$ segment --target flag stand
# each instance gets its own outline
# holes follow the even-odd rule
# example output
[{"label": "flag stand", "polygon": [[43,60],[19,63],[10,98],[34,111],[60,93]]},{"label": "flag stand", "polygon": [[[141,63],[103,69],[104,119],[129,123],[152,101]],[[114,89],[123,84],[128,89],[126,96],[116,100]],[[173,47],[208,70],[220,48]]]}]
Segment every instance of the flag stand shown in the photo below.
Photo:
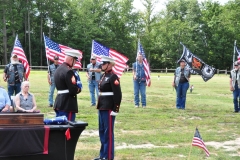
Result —
[{"label": "flag stand", "polygon": [[190,158],[191,153],[192,149],[192,143],[191,146],[187,160],[191,159]]},{"label": "flag stand", "polygon": [[[192,149],[192,143],[191,141],[191,146],[187,160],[191,159],[190,158],[191,153]],[[194,132],[193,136],[195,134],[195,130]],[[197,126],[196,127],[197,129]]]}]

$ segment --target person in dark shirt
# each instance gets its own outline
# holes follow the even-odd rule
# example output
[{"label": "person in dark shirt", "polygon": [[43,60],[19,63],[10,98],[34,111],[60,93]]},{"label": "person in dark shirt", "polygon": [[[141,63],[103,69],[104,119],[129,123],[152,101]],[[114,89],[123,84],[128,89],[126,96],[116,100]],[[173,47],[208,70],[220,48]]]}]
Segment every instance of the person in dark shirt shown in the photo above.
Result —
[{"label": "person in dark shirt", "polygon": [[112,68],[115,64],[114,59],[108,57],[102,56],[101,60],[102,62],[102,71],[104,71],[104,73],[101,77],[99,84],[99,97],[98,101],[97,108],[99,111],[98,115],[99,117],[99,135],[101,143],[100,153],[99,157],[94,159],[95,160],[100,160],[104,159],[109,160],[113,160],[114,158],[114,128],[115,116],[117,116],[118,112],[119,112],[122,95],[119,79],[117,75],[113,73]]},{"label": "person in dark shirt", "polygon": [[234,112],[236,113],[240,111],[239,101],[240,95],[240,79],[239,66],[238,62],[235,62],[234,64],[234,68],[230,73],[230,91],[234,92],[233,93],[233,98],[234,108]]},{"label": "person in dark shirt", "polygon": [[53,99],[54,91],[56,86],[55,85],[54,78],[54,74],[59,65],[58,63],[59,59],[59,58],[56,54],[54,57],[54,63],[50,65],[49,64],[48,71],[48,82],[50,86],[48,99],[49,103],[49,107],[53,107]]},{"label": "person in dark shirt", "polygon": [[91,56],[90,63],[91,61],[91,63],[87,65],[87,72],[86,74],[88,82],[88,85],[90,93],[91,102],[91,106],[96,106],[96,102],[95,93],[95,91],[98,99],[99,93],[98,88],[98,84],[100,79],[101,73],[101,66],[98,61],[97,63],[96,56]]},{"label": "person in dark shirt", "polygon": [[180,60],[180,67],[179,67],[175,70],[174,79],[172,85],[174,87],[175,87],[177,93],[176,106],[177,109],[185,109],[186,99],[187,89],[188,91],[189,86],[190,74],[190,70],[186,65],[185,61],[184,60]]}]

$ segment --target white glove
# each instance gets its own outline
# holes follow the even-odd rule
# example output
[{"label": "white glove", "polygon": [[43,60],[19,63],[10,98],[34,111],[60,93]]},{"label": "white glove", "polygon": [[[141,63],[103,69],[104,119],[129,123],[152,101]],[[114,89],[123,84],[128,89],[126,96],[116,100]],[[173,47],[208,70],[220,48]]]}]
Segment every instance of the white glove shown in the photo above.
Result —
[{"label": "white glove", "polygon": [[110,115],[113,116],[117,116],[118,114],[118,113],[111,111]]}]

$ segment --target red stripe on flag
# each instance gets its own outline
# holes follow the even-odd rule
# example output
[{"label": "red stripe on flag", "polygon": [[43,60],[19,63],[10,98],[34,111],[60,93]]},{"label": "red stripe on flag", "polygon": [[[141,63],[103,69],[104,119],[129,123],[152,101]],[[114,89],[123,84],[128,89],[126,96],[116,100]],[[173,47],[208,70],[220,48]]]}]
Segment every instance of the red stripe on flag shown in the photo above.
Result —
[{"label": "red stripe on flag", "polygon": [[113,137],[112,139],[113,134],[112,136],[112,129],[113,131],[112,126],[112,121],[111,110],[109,110],[108,115],[109,123],[109,127],[108,125],[109,129],[108,128],[109,132],[109,143],[108,154],[108,158],[109,160],[112,159],[111,155],[113,146],[112,145],[113,142],[112,141]]},{"label": "red stripe on flag", "polygon": [[[57,44],[58,48],[60,48],[61,52],[59,52],[53,49],[53,48],[50,44],[49,46],[47,45],[46,44],[47,43],[45,38],[44,37],[45,43],[46,55],[47,58],[52,61],[54,60],[54,56],[56,55],[60,58],[59,59],[58,63],[61,64],[64,62],[65,56],[65,51],[66,49],[71,50],[78,51],[80,54],[79,61],[81,61],[83,52],[79,50],[74,49],[67,46],[62,45],[52,41],[53,40],[47,39],[51,42],[48,43],[54,44],[53,43]],[[74,66],[74,68],[79,69],[83,68],[82,67],[82,66],[81,62],[76,62]]]},{"label": "red stripe on flag", "polygon": [[208,157],[210,154],[203,141],[203,140],[197,137],[194,137],[192,142],[192,146],[196,146],[202,148],[205,152],[205,153]]},{"label": "red stripe on flag", "polygon": [[[30,72],[30,67],[24,52],[23,49],[17,46],[16,45],[15,43],[14,46],[12,54],[16,54],[17,55],[19,59],[22,63],[26,71],[25,73],[26,75],[26,79],[28,79]],[[19,41],[18,38],[17,40]]]},{"label": "red stripe on flag", "polygon": [[128,60],[128,58],[123,55],[112,49],[110,49],[109,52],[109,57],[110,57],[114,59],[115,59],[115,66],[113,68],[113,72],[119,77],[121,77],[123,72],[124,71],[126,67],[126,63]]}]

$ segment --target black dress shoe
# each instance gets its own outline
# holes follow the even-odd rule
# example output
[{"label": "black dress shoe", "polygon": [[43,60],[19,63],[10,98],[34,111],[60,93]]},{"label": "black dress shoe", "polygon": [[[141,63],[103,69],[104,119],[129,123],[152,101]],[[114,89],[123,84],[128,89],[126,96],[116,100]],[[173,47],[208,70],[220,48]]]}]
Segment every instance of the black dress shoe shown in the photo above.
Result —
[{"label": "black dress shoe", "polygon": [[92,159],[94,160],[102,160],[102,158],[98,157],[96,158]]}]

